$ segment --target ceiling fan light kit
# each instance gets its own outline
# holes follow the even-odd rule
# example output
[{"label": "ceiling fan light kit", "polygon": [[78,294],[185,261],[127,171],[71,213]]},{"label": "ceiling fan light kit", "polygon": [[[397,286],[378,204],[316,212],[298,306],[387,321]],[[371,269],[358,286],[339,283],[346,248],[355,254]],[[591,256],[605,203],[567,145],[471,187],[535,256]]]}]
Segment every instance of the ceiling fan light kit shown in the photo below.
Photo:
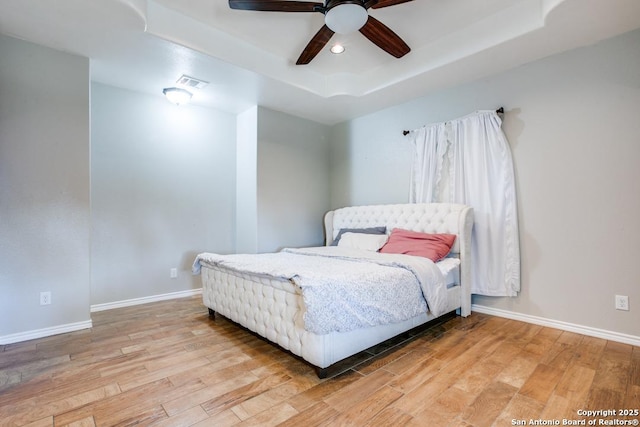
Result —
[{"label": "ceiling fan light kit", "polygon": [[309,42],[296,62],[297,65],[304,65],[310,63],[329,41],[335,33],[346,34],[358,31],[382,50],[399,59],[411,51],[410,47],[394,32],[384,24],[368,14],[368,8],[378,9],[413,1],[411,0],[325,0],[324,3],[292,0],[228,0],[231,9],[273,12],[317,12],[325,15],[325,23]]},{"label": "ceiling fan light kit", "polygon": [[353,3],[342,3],[329,9],[325,15],[325,23],[333,32],[340,34],[348,34],[360,30],[366,23],[368,19],[368,13],[362,4],[358,2]]}]

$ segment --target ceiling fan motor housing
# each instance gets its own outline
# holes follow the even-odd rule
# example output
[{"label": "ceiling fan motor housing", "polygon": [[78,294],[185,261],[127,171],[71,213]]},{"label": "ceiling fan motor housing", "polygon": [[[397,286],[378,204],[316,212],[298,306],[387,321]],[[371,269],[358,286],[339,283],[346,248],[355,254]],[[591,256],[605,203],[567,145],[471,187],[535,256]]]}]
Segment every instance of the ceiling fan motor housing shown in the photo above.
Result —
[{"label": "ceiling fan motor housing", "polygon": [[325,3],[325,9],[328,10],[332,8],[341,4],[355,4],[364,7],[364,1],[362,0],[326,0]]}]

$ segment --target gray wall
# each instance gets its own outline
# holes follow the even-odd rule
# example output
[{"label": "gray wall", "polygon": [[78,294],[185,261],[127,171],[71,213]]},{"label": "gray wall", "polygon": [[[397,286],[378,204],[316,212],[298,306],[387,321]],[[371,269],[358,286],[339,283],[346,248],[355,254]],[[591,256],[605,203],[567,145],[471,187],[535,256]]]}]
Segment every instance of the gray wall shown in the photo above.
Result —
[{"label": "gray wall", "polygon": [[330,207],[329,186],[329,141],[330,127],[321,124],[264,108],[259,108],[258,114],[257,198],[258,252],[271,252],[286,247],[323,246],[323,216]]},{"label": "gray wall", "polygon": [[[101,304],[200,288],[200,277],[191,275],[190,268],[196,254],[204,251],[230,253],[235,250],[235,193],[236,115],[190,105],[177,107],[160,96],[151,96],[94,83],[92,87],[91,112],[92,116],[91,185],[93,227],[91,236],[92,304]],[[178,278],[170,279],[170,268],[178,268]]]},{"label": "gray wall", "polygon": [[[90,215],[89,176],[89,60],[0,35],[0,319],[0,336],[90,321],[89,306],[89,285],[90,275],[89,252]],[[52,293],[52,305],[39,306],[39,293],[48,290]]]},{"label": "gray wall", "polygon": [[[506,110],[503,127],[512,147],[516,171],[522,256],[522,293],[516,298],[474,297],[474,304],[636,336],[640,336],[640,276],[635,268],[640,255],[638,213],[640,209],[640,119],[640,30],[594,45],[544,59],[480,81],[453,88],[335,126],[333,130],[332,171],[332,205],[336,207],[353,204],[407,202],[412,146],[401,134],[403,130],[458,117],[479,109],[490,109],[504,106]],[[629,295],[631,312],[614,310],[614,294]]]},{"label": "gray wall", "polygon": [[258,107],[256,106],[238,115],[237,120],[236,195],[236,250],[240,253],[256,253],[258,245],[257,238],[257,166],[258,118]]},{"label": "gray wall", "polygon": [[[322,243],[322,214],[329,208],[357,204],[406,202],[412,149],[400,131],[461,116],[475,110],[504,106],[507,111],[503,127],[512,146],[517,178],[522,254],[523,292],[516,298],[475,298],[474,303],[499,309],[640,336],[640,290],[635,264],[640,255],[639,237],[640,181],[640,30],[592,46],[554,56],[487,79],[443,91],[330,128],[259,107],[248,119],[256,130],[252,135],[256,187],[247,198],[254,207],[249,239],[258,251]],[[198,251],[234,252],[237,236],[236,196],[236,168],[246,167],[235,134],[243,119],[212,110],[192,106],[178,110],[163,99],[95,84],[89,106],[89,61],[0,35],[0,292],[0,336],[89,321],[89,305],[199,288],[199,278],[190,276],[188,269]],[[629,295],[631,312],[613,310],[613,294]],[[39,306],[39,292],[52,291],[52,305]],[[168,278],[171,266],[180,269],[177,280]]]}]

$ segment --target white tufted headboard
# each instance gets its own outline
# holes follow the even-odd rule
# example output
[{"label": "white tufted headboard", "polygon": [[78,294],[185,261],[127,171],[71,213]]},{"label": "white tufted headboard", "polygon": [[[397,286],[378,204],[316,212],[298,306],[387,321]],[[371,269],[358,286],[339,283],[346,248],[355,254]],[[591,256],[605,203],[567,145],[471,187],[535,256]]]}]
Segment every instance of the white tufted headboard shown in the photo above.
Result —
[{"label": "white tufted headboard", "polygon": [[458,256],[461,261],[460,280],[461,284],[469,298],[463,298],[463,316],[470,312],[470,283],[471,259],[471,241],[473,222],[473,209],[467,205],[443,203],[431,203],[427,204],[396,204],[347,207],[328,212],[325,216],[325,227],[326,245],[330,245],[341,228],[366,228],[386,225],[388,234],[395,228],[400,228],[419,232],[456,234],[457,238],[451,253]]},{"label": "white tufted headboard", "polygon": [[342,208],[328,212],[325,216],[326,245],[330,245],[337,235],[340,229],[347,228],[366,228],[380,226],[386,226],[389,234],[393,228],[400,228],[418,232],[433,233],[445,233],[459,235],[451,252],[460,254],[460,244],[466,239],[471,237],[465,234],[465,227],[473,222],[472,209],[468,206],[459,204],[437,203],[429,204],[400,204],[357,206]]}]

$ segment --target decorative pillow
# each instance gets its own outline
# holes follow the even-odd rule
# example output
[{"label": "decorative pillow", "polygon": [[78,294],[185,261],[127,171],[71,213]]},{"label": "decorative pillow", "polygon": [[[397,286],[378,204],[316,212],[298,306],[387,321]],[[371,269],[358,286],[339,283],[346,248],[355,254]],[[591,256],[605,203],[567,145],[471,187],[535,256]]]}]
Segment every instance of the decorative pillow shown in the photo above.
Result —
[{"label": "decorative pillow", "polygon": [[405,254],[424,257],[428,258],[435,262],[447,256],[456,239],[456,235],[450,234],[430,234],[417,232],[396,228],[392,231],[386,244],[380,250],[381,253],[392,253]]},{"label": "decorative pillow", "polygon": [[338,243],[337,247],[346,247],[377,252],[387,241],[388,237],[386,234],[366,234],[362,233],[344,232],[342,235]]},{"label": "decorative pillow", "polygon": [[386,235],[386,226],[379,227],[364,228],[356,229],[355,228],[349,229],[341,229],[336,237],[330,246],[337,246],[343,234],[349,232],[354,233],[369,234]]}]

